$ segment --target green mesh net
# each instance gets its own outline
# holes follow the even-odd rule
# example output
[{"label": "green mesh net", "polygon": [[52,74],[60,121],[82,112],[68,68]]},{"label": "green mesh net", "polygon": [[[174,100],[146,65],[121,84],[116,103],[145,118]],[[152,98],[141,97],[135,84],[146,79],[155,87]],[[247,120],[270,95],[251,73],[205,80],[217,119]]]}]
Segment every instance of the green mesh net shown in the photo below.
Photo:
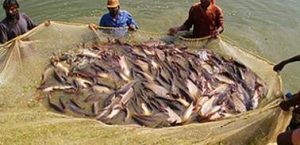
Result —
[{"label": "green mesh net", "polygon": [[1,86],[0,91],[0,127],[0,144],[231,144],[235,145],[256,144],[275,144],[277,135],[281,132],[284,131],[291,118],[291,112],[283,112],[279,109],[278,105],[281,100],[282,91],[281,80],[277,73],[272,70],[273,64],[262,58],[240,48],[232,44],[231,41],[223,37],[213,40],[207,38],[201,39],[186,39],[182,37],[170,37],[165,34],[147,32],[139,30],[119,39],[130,44],[137,44],[150,39],[161,40],[168,42],[174,42],[176,45],[185,46],[196,52],[200,49],[205,47],[213,50],[224,57],[230,57],[244,64],[259,76],[268,85],[268,92],[266,97],[262,101],[257,109],[218,121],[203,123],[196,123],[178,127],[154,129],[141,127],[134,125],[118,126],[120,125],[106,125],[98,121],[90,119],[72,117],[51,112],[41,103],[36,101],[36,88],[40,85],[41,77],[45,67],[49,64],[49,58],[54,53],[72,50],[80,45],[87,43],[104,43],[110,41],[113,36],[99,31],[93,31],[89,29],[87,25],[58,22],[51,21],[49,27],[42,24],[31,31],[8,42],[1,46],[0,53],[0,82]]}]

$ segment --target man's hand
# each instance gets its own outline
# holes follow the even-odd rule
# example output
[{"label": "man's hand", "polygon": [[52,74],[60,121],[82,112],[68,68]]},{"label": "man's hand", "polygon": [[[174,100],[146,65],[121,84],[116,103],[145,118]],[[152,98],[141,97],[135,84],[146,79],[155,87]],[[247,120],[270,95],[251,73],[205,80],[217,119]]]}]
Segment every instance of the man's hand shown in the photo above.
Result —
[{"label": "man's hand", "polygon": [[285,64],[284,62],[280,62],[280,63],[274,66],[273,69],[274,71],[279,72],[284,68]]},{"label": "man's hand", "polygon": [[129,25],[128,30],[131,31],[136,31],[137,30],[135,25]]},{"label": "man's hand", "polygon": [[213,31],[213,32],[211,36],[213,38],[217,38],[217,36],[221,33],[217,30]]},{"label": "man's hand", "polygon": [[279,105],[280,108],[284,111],[288,111],[290,107],[287,103],[286,101],[282,101]]},{"label": "man's hand", "polygon": [[92,31],[96,31],[97,27],[97,25],[95,24],[90,24],[88,25],[89,29],[91,29]]},{"label": "man's hand", "polygon": [[47,27],[51,25],[51,21],[49,20],[48,20],[44,22],[44,25]]},{"label": "man's hand", "polygon": [[172,36],[176,35],[178,32],[178,28],[176,27],[171,28],[169,29],[169,33],[168,34]]}]

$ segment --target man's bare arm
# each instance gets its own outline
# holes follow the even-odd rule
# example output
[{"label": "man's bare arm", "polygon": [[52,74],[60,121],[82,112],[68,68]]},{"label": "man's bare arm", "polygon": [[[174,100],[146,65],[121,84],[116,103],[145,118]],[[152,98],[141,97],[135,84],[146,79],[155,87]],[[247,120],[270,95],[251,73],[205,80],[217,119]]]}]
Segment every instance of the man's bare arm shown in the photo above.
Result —
[{"label": "man's bare arm", "polygon": [[296,55],[298,56],[295,56],[291,58],[287,59],[283,61],[282,61],[276,65],[274,66],[273,70],[278,72],[282,70],[284,67],[286,65],[293,62],[300,61],[300,55]]}]

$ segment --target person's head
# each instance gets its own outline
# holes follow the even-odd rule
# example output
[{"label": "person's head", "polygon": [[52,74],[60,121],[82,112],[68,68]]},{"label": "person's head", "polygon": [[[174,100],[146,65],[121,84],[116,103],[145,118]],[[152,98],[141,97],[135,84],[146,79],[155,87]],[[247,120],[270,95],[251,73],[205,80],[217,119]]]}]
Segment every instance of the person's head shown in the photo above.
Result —
[{"label": "person's head", "polygon": [[19,19],[19,10],[18,12],[19,5],[17,1],[18,0],[5,0],[3,3],[3,8],[5,9],[7,17],[14,19]]},{"label": "person's head", "polygon": [[118,15],[120,7],[120,3],[119,0],[108,0],[107,3],[107,7],[109,11],[110,15],[114,17]]},{"label": "person's head", "polygon": [[207,9],[209,6],[211,2],[211,0],[200,0],[201,6],[203,9]]}]

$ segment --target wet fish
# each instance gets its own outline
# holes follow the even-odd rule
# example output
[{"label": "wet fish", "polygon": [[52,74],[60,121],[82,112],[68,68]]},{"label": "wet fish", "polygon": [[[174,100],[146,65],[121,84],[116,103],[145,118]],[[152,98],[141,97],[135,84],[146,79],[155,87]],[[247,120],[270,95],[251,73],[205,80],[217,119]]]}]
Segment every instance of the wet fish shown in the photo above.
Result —
[{"label": "wet fish", "polygon": [[144,113],[143,114],[143,115],[148,116],[150,116],[152,113],[151,112],[145,103],[143,103],[142,102],[141,107]]},{"label": "wet fish", "polygon": [[224,93],[229,90],[229,85],[225,84],[221,84],[207,95],[211,96],[217,94]]},{"label": "wet fish", "polygon": [[67,76],[69,75],[70,71],[68,67],[69,66],[65,66],[60,62],[53,62],[54,67],[60,70],[61,71]]},{"label": "wet fish", "polygon": [[248,111],[247,110],[247,109],[243,101],[238,95],[239,94],[236,93],[232,94],[230,98],[231,102],[234,106],[233,106],[236,112],[240,113]]},{"label": "wet fish", "polygon": [[163,87],[160,86],[153,83],[145,83],[147,84],[143,83],[144,86],[149,89],[153,91],[156,95],[161,96],[167,96],[167,95],[169,91]]},{"label": "wet fish", "polygon": [[104,93],[108,94],[112,92],[113,91],[109,88],[104,86],[97,85],[94,85],[92,88],[95,93],[100,94]]},{"label": "wet fish", "polygon": [[91,86],[94,84],[92,82],[80,77],[75,77],[73,81],[75,86],[78,88],[83,87],[81,88],[86,88]]},{"label": "wet fish", "polygon": [[64,106],[60,103],[62,105],[58,105],[51,102],[51,99],[49,95],[48,98],[47,96],[49,106],[55,110],[61,113],[64,113],[65,111],[65,106]]},{"label": "wet fish", "polygon": [[186,85],[188,89],[190,94],[194,97],[199,97],[199,91],[200,91],[197,86],[197,85],[193,83],[195,82],[193,82],[189,79],[186,80]]},{"label": "wet fish", "polygon": [[182,122],[186,122],[191,118],[193,111],[194,107],[195,108],[194,104],[190,104],[190,105],[185,112],[182,118]]},{"label": "wet fish", "polygon": [[173,123],[177,124],[182,122],[182,120],[171,108],[167,107],[165,109],[169,117],[167,120],[168,121],[172,124],[175,124]]},{"label": "wet fish", "polygon": [[172,44],[168,45],[160,42],[154,41],[147,42],[143,44],[132,45],[114,40],[108,44],[96,45],[92,47],[81,48],[78,53],[67,52],[60,56],[56,55],[52,57],[50,67],[45,70],[42,79],[40,89],[44,95],[52,94],[56,96],[64,95],[63,98],[58,98],[56,102],[48,98],[49,107],[63,113],[74,113],[81,116],[91,117],[108,124],[130,124],[135,123],[142,126],[153,127],[165,127],[185,124],[196,121],[206,121],[217,120],[250,110],[258,107],[261,99],[267,94],[267,87],[263,81],[259,78],[248,68],[242,64],[232,59],[227,59],[218,55],[210,50],[200,50],[198,54],[191,52],[185,47],[178,47]]},{"label": "wet fish", "polygon": [[97,54],[87,49],[79,49],[79,55],[88,57],[93,58],[101,59],[101,57]]},{"label": "wet fish", "polygon": [[41,91],[46,92],[51,92],[57,90],[61,90],[74,89],[74,87],[72,86],[52,86],[45,88]]},{"label": "wet fish", "polygon": [[123,56],[121,56],[119,62],[120,65],[122,70],[123,70],[124,74],[128,77],[130,77],[130,69],[127,62],[126,58]]},{"label": "wet fish", "polygon": [[42,87],[46,82],[52,75],[54,72],[54,68],[50,65],[48,65],[44,71],[42,75],[42,79],[40,84],[41,84]]}]

